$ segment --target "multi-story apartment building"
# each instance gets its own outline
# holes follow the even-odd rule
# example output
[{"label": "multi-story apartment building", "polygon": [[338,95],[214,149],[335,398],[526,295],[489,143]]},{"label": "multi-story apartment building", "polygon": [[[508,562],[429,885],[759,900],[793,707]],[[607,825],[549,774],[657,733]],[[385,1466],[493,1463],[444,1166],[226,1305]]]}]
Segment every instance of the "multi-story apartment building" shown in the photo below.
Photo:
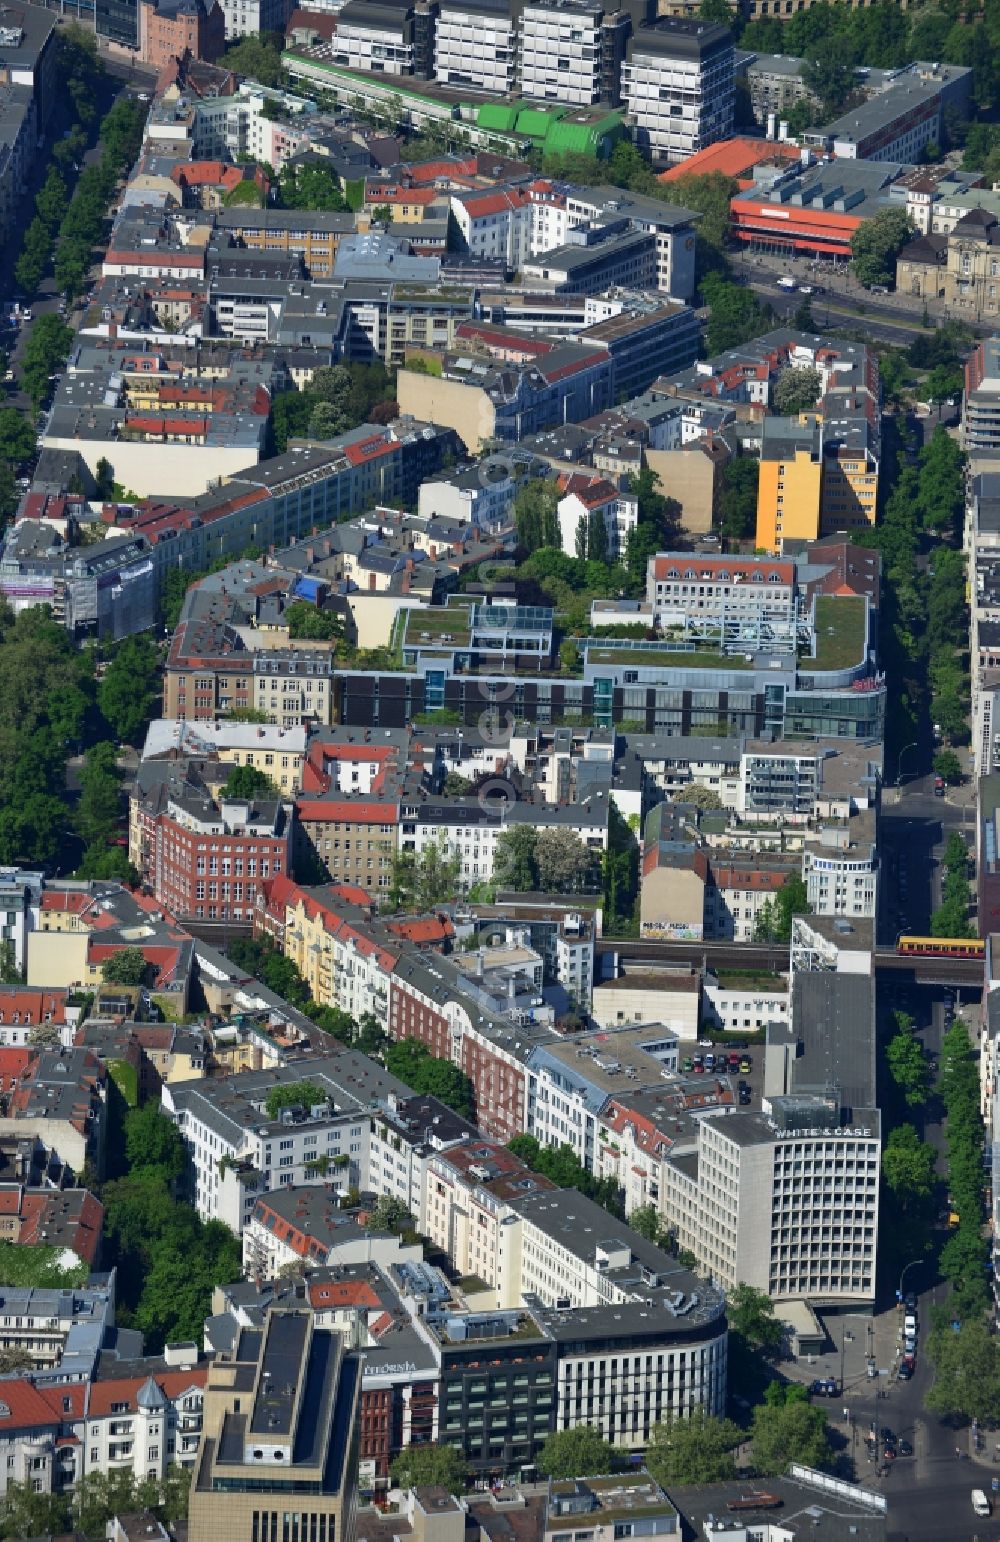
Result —
[{"label": "multi-story apartment building", "polygon": [[996,453],[1000,446],[1000,336],[978,341],[965,365],[965,392],[963,418],[963,439],[966,450],[971,455]]},{"label": "multi-story apartment building", "polygon": [[[280,886],[284,912],[283,950],[308,981],[312,998],[321,1004],[339,1007],[357,1020],[369,1013],[382,1023],[388,1011],[390,974],[400,954],[391,947],[389,937],[373,938],[363,911],[334,895],[309,894],[288,883]],[[276,896],[272,886],[271,903]]]},{"label": "multi-story apartment building", "polygon": [[[199,1081],[162,1087],[162,1110],[176,1122],[193,1165],[195,1205],[203,1219],[221,1219],[239,1236],[261,1194],[272,1188],[322,1181],[327,1171],[334,1171],[346,1190],[363,1180],[366,1156],[368,1116],[357,1093],[374,1102],[383,1101],[391,1091],[406,1092],[394,1078],[380,1076],[372,1062],[347,1050],[336,1055],[235,1075],[222,1082]],[[268,1111],[268,1096],[279,1085],[306,1083],[316,1102],[282,1109],[272,1117]],[[352,1074],[360,1078],[353,1094],[346,1089]]]},{"label": "multi-story apartment building", "polygon": [[563,551],[576,556],[581,521],[584,528],[585,540],[589,540],[591,520],[599,520],[603,529],[605,546],[609,560],[624,558],[629,533],[638,523],[638,503],[634,496],[617,488],[602,476],[583,473],[565,473],[559,477],[559,486],[562,494],[557,509]]},{"label": "multi-story apartment building", "polygon": [[689,300],[694,290],[695,229],[690,211],[613,186],[582,188],[555,185],[539,179],[528,188],[532,205],[530,254],[533,259],[565,246],[570,232],[597,221],[625,217],[635,230],[651,233],[655,239],[656,289],[678,299]]},{"label": "multi-story apartment building", "polygon": [[483,258],[499,258],[510,272],[520,269],[529,254],[533,205],[529,191],[521,187],[498,187],[451,192],[449,200],[451,215],[460,234],[463,246],[471,255]]},{"label": "multi-story apartment building", "polygon": [[803,143],[821,151],[832,152],[836,158],[916,163],[925,145],[940,142],[944,109],[951,104],[960,112],[968,108],[972,71],[963,67],[933,63],[915,63],[888,89],[849,109],[833,122],[806,131]]},{"label": "multi-story apartment building", "polygon": [[815,540],[820,531],[823,473],[823,424],[819,418],[804,413],[801,420],[786,418],[766,418],[763,423],[755,541],[758,547],[776,554],[782,552],[784,540]]},{"label": "multi-story apartment building", "polygon": [[846,821],[821,825],[816,837],[807,841],[803,856],[803,872],[812,913],[821,916],[866,917],[873,920],[876,914],[879,862],[876,838],[874,810],[867,810]]},{"label": "multi-story apartment building", "polygon": [[306,730],[303,726],[281,727],[216,718],[193,724],[184,719],[154,719],[149,726],[141,755],[142,762],[185,756],[207,758],[216,757],[223,766],[249,766],[267,776],[283,795],[292,795],[301,788],[306,746]]},{"label": "multi-story apartment building", "polygon": [[138,1481],[161,1480],[170,1466],[192,1467],[200,1440],[206,1367],[192,1363],[183,1367],[183,1350],[192,1362],[198,1360],[196,1347],[175,1345],[167,1353],[167,1370],[155,1362],[150,1374],[94,1379],[7,1378],[2,1403],[8,1411],[0,1427],[0,1495],[14,1482],[44,1494],[63,1494],[89,1475],[128,1473]]},{"label": "multi-story apartment building", "polygon": [[797,612],[797,586],[794,564],[790,561],[673,552],[660,554],[648,560],[646,593],[655,626],[663,630],[687,619],[714,621],[725,628],[721,641],[730,632],[735,638],[745,626],[766,623],[772,636],[778,631],[788,634],[794,629]]},{"label": "multi-story apartment building", "polygon": [[509,0],[443,0],[438,18],[435,43],[435,79],[441,84],[479,91],[492,98],[504,99],[512,94],[517,77],[518,36],[516,14]]},{"label": "multi-story apartment building", "polygon": [[41,1149],[47,1159],[81,1177],[86,1165],[103,1177],[107,1128],[107,1069],[88,1050],[78,1048],[42,1048],[28,1052],[0,1116],[0,1140],[23,1144],[22,1151],[29,1153],[33,1145]]},{"label": "multi-story apartment building", "polygon": [[291,8],[288,0],[219,0],[225,19],[225,35],[228,42],[247,36],[254,36],[266,32],[282,32],[290,17]]},{"label": "multi-story apartment building", "polygon": [[272,797],[253,801],[227,798],[223,790],[216,798],[204,783],[189,774],[157,784],[141,799],[130,822],[136,830],[139,867],[156,896],[174,916],[226,920],[252,919],[262,882],[289,871],[292,845],[293,805]]},{"label": "multi-story apartment building", "polygon": [[629,122],[634,125],[637,141],[658,162],[676,163],[731,133],[733,124],[734,82],[734,47],[730,29],[687,19],[663,18],[650,25],[636,27],[628,46],[628,58],[622,69],[622,90]]},{"label": "multi-story apartment building", "polygon": [[40,925],[40,908],[44,874],[39,871],[14,867],[0,867],[0,939],[12,945],[15,966],[22,976],[26,968],[28,936]]}]

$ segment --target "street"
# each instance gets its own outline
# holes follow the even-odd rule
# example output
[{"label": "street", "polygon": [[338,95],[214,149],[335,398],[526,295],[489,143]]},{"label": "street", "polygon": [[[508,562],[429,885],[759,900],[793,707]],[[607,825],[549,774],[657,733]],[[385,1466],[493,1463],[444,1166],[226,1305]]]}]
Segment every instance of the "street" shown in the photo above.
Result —
[{"label": "street", "polygon": [[[814,267],[809,258],[746,252],[742,249],[736,256],[735,271],[785,319],[790,319],[805,300],[809,298],[817,330],[823,330],[840,325],[857,327],[876,339],[904,347],[923,332],[924,304],[905,295],[876,295],[858,285],[849,271],[841,273],[830,263],[823,261]],[[778,288],[778,279],[789,274],[799,283],[811,286],[814,292],[810,295]],[[960,316],[946,319],[959,319],[974,332],[989,332],[990,328],[978,325],[973,317]],[[947,318],[936,313],[931,316],[931,326]]]}]

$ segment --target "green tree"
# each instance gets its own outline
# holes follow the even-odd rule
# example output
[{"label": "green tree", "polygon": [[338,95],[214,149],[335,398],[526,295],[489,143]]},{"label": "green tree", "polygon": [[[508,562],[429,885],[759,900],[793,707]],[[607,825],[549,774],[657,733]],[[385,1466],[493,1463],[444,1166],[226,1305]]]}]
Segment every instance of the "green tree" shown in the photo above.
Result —
[{"label": "green tree", "polygon": [[731,457],[722,474],[722,484],[719,503],[719,526],[721,534],[729,540],[736,542],[752,537],[755,531],[760,463],[756,457],[741,454]]},{"label": "green tree", "polygon": [[519,825],[507,826],[497,838],[494,849],[493,880],[498,890],[508,889],[518,892],[529,892],[538,888],[539,878],[536,857],[537,833],[531,825]]},{"label": "green tree", "polygon": [[727,1316],[731,1331],[739,1334],[753,1350],[769,1355],[775,1353],[780,1349],[783,1339],[782,1325],[775,1317],[773,1302],[766,1293],[742,1281],[727,1294]]},{"label": "green tree", "polygon": [[560,497],[558,485],[554,479],[532,476],[522,482],[515,496],[513,512],[519,546],[527,553],[548,547],[561,548],[561,538],[557,507]]},{"label": "green tree", "polygon": [[252,801],[258,798],[275,798],[281,795],[272,778],[259,768],[249,765],[233,766],[229,772],[225,782],[220,790],[220,796],[227,799]]},{"label": "green tree", "polygon": [[825,116],[830,117],[839,114],[855,88],[855,51],[846,36],[826,39],[816,54],[804,59],[801,74],[802,83],[820,100]]},{"label": "green tree", "polygon": [[39,317],[33,322],[23,356],[21,375],[22,386],[37,408],[51,391],[50,377],[64,365],[73,342],[73,332],[57,315],[49,313]]},{"label": "green tree", "polygon": [[894,1017],[896,1031],[886,1045],[886,1062],[891,1078],[899,1089],[908,1108],[919,1108],[926,1102],[930,1088],[930,1075],[929,1064],[922,1045],[915,1035],[913,1020],[907,1014],[896,1011]]},{"label": "green tree", "polygon": [[345,623],[342,615],[322,609],[308,602],[299,600],[291,603],[284,611],[283,618],[289,630],[289,637],[294,640],[304,639],[330,641],[343,638],[345,633]]},{"label": "green tree", "polygon": [[649,1203],[634,1210],[628,1217],[628,1225],[641,1236],[654,1243],[661,1244],[663,1237],[663,1225],[662,1218],[655,1205]]},{"label": "green tree", "polygon": [[742,1438],[740,1430],[732,1421],[711,1416],[701,1407],[694,1407],[689,1416],[653,1425],[646,1451],[646,1466],[651,1475],[666,1488],[677,1485],[704,1485],[729,1480],[735,1476],[734,1452]]},{"label": "green tree", "polygon": [[371,1230],[398,1233],[412,1225],[412,1217],[404,1202],[393,1196],[381,1195],[369,1214],[368,1225]]},{"label": "green tree", "polygon": [[117,738],[124,743],[137,743],[145,734],[159,693],[158,680],[159,661],[154,643],[146,635],[136,635],[127,638],[118,646],[98,689],[98,703],[101,711]]},{"label": "green tree", "polygon": [[28,419],[17,409],[9,407],[0,407],[0,458],[11,463],[16,463],[30,459],[34,455],[37,448],[37,439],[35,431]]},{"label": "green tree", "polygon": [[758,911],[754,921],[753,940],[761,942],[774,941],[786,942],[791,940],[792,923],[795,916],[809,914],[810,908],[806,884],[799,874],[791,874],[772,899],[765,901]]},{"label": "green tree", "polygon": [[815,405],[820,395],[822,380],[820,371],[810,366],[786,368],[779,377],[774,387],[774,408],[777,413],[792,416]]},{"label": "green tree", "polygon": [[335,171],[312,163],[287,161],[279,176],[278,189],[281,203],[285,208],[329,212],[345,212],[348,207]]},{"label": "green tree", "polygon": [[461,862],[460,852],[452,850],[444,835],[429,843],[419,854],[407,851],[399,853],[394,862],[392,883],[389,900],[391,908],[398,910],[426,911],[455,898],[458,891]]},{"label": "green tree", "polygon": [[410,1445],[397,1455],[391,1463],[390,1472],[393,1484],[400,1488],[439,1487],[454,1495],[462,1495],[468,1486],[469,1474],[467,1463],[457,1447],[441,1443],[424,1445]]},{"label": "green tree", "polygon": [[548,893],[574,893],[593,887],[598,875],[598,854],[591,851],[580,837],[571,831],[565,831],[554,827],[538,830],[534,844],[534,857],[540,889]]},{"label": "green tree", "polygon": [[284,80],[280,48],[266,36],[249,35],[227,48],[220,61],[224,67],[247,79],[271,88],[282,86]]},{"label": "green tree", "polygon": [[69,1504],[67,1495],[35,1492],[31,1486],[10,1480],[0,1504],[0,1533],[4,1538],[17,1539],[62,1534],[69,1528]]},{"label": "green tree", "polygon": [[187,1168],[187,1151],[177,1126],[163,1113],[157,1103],[150,1101],[138,1108],[130,1109],[125,1118],[125,1150],[129,1172],[134,1176],[148,1169],[168,1183],[176,1183],[183,1177]]},{"label": "green tree", "polygon": [[414,1039],[406,1038],[388,1045],[385,1057],[386,1069],[418,1093],[431,1094],[463,1117],[472,1120],[475,1116],[475,1097],[473,1084],[468,1076],[453,1062],[433,1056],[423,1043]]},{"label": "green tree", "polygon": [[567,673],[574,674],[579,671],[581,660],[580,651],[575,639],[567,637],[561,642],[559,650],[560,668]]},{"label": "green tree", "polygon": [[141,948],[131,945],[115,950],[101,965],[102,978],[105,982],[127,986],[138,987],[146,981],[148,967]]},{"label": "green tree", "polygon": [[[728,262],[725,252],[730,222],[730,202],[739,190],[737,182],[718,173],[704,175],[686,174],[668,184],[670,201],[700,214],[696,251],[696,279],[701,285],[704,293],[704,280],[710,274],[724,274],[728,272]],[[720,351],[713,345],[709,344],[710,352]]]},{"label": "green tree", "polygon": [[964,780],[964,776],[961,764],[957,755],[953,750],[947,749],[936,753],[933,759],[932,765],[934,773],[950,785],[958,785]]},{"label": "green tree", "polygon": [[534,1136],[520,1135],[508,1142],[508,1149],[531,1169],[547,1178],[558,1188],[575,1189],[602,1205],[613,1214],[621,1215],[618,1187],[614,1179],[597,1179],[585,1168],[569,1145],[542,1146]]},{"label": "green tree", "polygon": [[317,1083],[306,1079],[294,1082],[280,1084],[270,1090],[265,1101],[265,1107],[269,1119],[273,1120],[277,1118],[282,1110],[298,1106],[307,1107],[328,1104],[328,1095]]},{"label": "green tree", "polygon": [[706,333],[706,345],[710,356],[738,346],[758,336],[770,326],[775,317],[771,307],[761,302],[749,287],[729,282],[716,271],[706,275],[701,284],[702,295],[709,311]]},{"label": "green tree", "polygon": [[821,1470],[830,1465],[831,1457],[825,1414],[807,1401],[796,1398],[786,1398],[782,1404],[764,1402],[754,1409],[751,1435],[754,1465],[758,1472],[769,1475],[783,1474],[792,1461]]},{"label": "green tree", "polygon": [[904,209],[886,208],[870,218],[863,220],[851,237],[852,267],[858,282],[869,288],[876,285],[894,286],[896,258],[904,245],[913,236],[913,229]]},{"label": "green tree", "polygon": [[639,885],[639,851],[636,836],[612,800],[609,805],[608,824],[608,843],[603,861],[605,930],[621,932],[635,927],[635,914]]},{"label": "green tree", "polygon": [[701,0],[697,11],[702,22],[730,27],[734,21],[734,14],[728,0]]},{"label": "green tree", "polygon": [[620,1454],[600,1434],[593,1426],[585,1424],[549,1434],[539,1452],[535,1463],[542,1474],[556,1480],[585,1478],[613,1473],[620,1464]]},{"label": "green tree", "polygon": [[935,1182],[936,1153],[932,1145],[921,1140],[913,1124],[903,1124],[895,1127],[890,1133],[883,1150],[882,1169],[885,1182],[903,1211],[917,1207],[932,1194]]},{"label": "green tree", "polygon": [[925,1398],[925,1405],[930,1411],[947,1418],[969,1420],[974,1418],[992,1426],[1000,1417],[1000,1342],[983,1321],[967,1321],[956,1334],[948,1324],[935,1328],[928,1338],[927,1351],[934,1366],[934,1381]]}]

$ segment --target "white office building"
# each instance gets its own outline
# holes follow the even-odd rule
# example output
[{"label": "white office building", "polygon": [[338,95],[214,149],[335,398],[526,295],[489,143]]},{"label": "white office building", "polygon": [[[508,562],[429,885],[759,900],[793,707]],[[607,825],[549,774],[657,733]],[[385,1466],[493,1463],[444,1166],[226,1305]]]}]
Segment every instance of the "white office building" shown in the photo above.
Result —
[{"label": "white office building", "polygon": [[662,1207],[666,1222],[676,1233],[680,1247],[691,1251],[702,1268],[727,1290],[744,1281],[777,1300],[806,1299],[816,1306],[869,1306],[874,1303],[880,1166],[880,1118],[878,1110],[853,1110],[850,1120],[842,1116],[835,1099],[804,1094],[770,1098],[770,1113],[737,1112],[724,1119],[703,1119],[698,1126],[697,1162],[668,1163]]},{"label": "white office building", "polygon": [[540,0],[526,6],[521,17],[521,55],[520,59],[521,93],[527,99],[558,102],[564,105],[589,106],[599,102],[601,93],[601,6],[574,0]]},{"label": "white office building", "polygon": [[622,92],[627,110],[627,120],[635,127],[637,142],[659,163],[676,163],[732,133],[734,98],[734,48],[730,29],[692,19],[662,18],[652,25],[637,28],[628,46],[628,56],[622,70]]},{"label": "white office building", "polygon": [[438,17],[435,50],[435,78],[440,84],[464,87],[502,98],[512,94],[517,76],[517,23],[506,0],[445,0]]}]

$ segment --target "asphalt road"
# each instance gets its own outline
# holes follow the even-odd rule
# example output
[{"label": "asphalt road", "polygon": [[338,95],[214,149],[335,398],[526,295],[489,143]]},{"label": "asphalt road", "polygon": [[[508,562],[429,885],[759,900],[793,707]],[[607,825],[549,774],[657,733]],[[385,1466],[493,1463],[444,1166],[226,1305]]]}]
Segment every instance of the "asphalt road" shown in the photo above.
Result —
[{"label": "asphalt road", "polygon": [[[958,830],[974,850],[974,791],[971,785],[949,790],[945,798],[934,797],[932,775],[925,775],[903,782],[896,802],[891,788],[883,801],[880,828],[882,894],[879,911],[879,945],[891,946],[901,930],[925,936],[932,911],[940,904],[943,849],[949,834]],[[919,749],[909,745],[900,756],[906,775],[907,749],[911,750],[911,764]]]}]

